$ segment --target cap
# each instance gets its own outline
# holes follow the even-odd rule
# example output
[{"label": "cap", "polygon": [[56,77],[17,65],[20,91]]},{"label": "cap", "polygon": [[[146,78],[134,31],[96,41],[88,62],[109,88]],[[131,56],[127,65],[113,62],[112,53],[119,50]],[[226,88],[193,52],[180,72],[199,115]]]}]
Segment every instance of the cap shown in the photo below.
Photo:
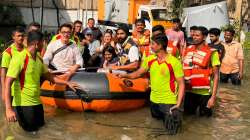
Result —
[{"label": "cap", "polygon": [[85,33],[86,35],[90,35],[88,34],[93,35],[93,31],[90,29],[88,29]]}]

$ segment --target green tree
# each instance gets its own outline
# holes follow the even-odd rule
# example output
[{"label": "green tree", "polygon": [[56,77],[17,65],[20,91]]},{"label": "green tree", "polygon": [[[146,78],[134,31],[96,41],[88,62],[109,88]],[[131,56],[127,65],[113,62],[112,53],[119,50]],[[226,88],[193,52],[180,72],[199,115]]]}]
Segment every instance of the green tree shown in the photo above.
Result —
[{"label": "green tree", "polygon": [[21,13],[19,9],[16,6],[12,5],[7,6],[5,5],[0,5],[0,19],[1,23],[0,24],[3,25],[24,25],[24,23],[22,19],[23,18]]},{"label": "green tree", "polygon": [[187,3],[187,0],[172,0],[171,5],[172,13],[171,13],[173,18],[181,17],[183,13],[183,9]]}]

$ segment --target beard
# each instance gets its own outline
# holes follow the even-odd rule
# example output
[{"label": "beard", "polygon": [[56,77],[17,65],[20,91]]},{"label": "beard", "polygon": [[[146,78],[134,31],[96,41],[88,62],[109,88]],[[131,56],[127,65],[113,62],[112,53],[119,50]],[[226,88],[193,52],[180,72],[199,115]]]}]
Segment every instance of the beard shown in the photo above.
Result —
[{"label": "beard", "polygon": [[128,38],[126,37],[124,38],[119,38],[117,39],[118,43],[123,44],[121,43],[125,43],[123,42]]},{"label": "beard", "polygon": [[219,39],[214,39],[216,40],[210,40],[212,44],[216,43],[218,40]]}]

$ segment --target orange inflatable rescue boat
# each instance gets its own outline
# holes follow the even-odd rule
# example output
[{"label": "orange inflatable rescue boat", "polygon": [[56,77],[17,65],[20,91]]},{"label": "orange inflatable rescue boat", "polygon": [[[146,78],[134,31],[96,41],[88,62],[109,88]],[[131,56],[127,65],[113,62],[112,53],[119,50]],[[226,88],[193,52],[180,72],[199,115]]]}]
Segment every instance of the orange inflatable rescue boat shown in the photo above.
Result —
[{"label": "orange inflatable rescue boat", "polygon": [[43,104],[54,106],[57,106],[61,108],[68,109],[74,111],[83,111],[90,110],[98,112],[105,112],[124,111],[138,108],[143,107],[149,95],[148,84],[148,80],[145,78],[140,78],[132,80],[125,80],[118,77],[112,74],[108,73],[83,72],[76,72],[70,80],[76,82],[81,86],[82,90],[77,90],[77,92],[74,92],[65,86],[54,84],[52,84],[48,81],[44,81],[41,87],[41,93],[40,97]]}]

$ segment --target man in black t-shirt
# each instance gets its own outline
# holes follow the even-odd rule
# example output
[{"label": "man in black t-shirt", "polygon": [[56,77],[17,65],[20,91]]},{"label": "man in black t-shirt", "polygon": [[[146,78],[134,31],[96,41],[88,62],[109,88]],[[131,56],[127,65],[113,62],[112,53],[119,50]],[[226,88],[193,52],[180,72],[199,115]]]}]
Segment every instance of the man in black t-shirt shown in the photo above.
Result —
[{"label": "man in black t-shirt", "polygon": [[216,28],[211,28],[209,31],[209,36],[211,41],[212,42],[208,44],[209,46],[217,50],[219,54],[220,60],[221,62],[225,54],[225,50],[223,44],[222,46],[220,39],[219,41],[220,33],[221,33],[220,29]]}]

